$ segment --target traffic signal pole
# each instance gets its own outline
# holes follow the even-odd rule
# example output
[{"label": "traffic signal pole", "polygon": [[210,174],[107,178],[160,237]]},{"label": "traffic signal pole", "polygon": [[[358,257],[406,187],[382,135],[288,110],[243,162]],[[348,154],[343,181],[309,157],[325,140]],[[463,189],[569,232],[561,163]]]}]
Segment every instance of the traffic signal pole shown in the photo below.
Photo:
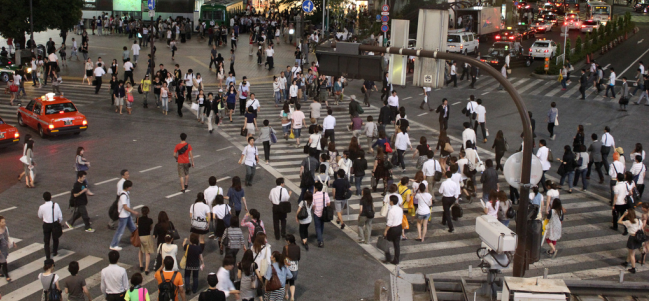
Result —
[{"label": "traffic signal pole", "polygon": [[[523,127],[523,157],[520,188],[520,201],[518,211],[516,218],[516,231],[518,239],[516,251],[514,258],[513,276],[518,277],[523,277],[528,265],[526,261],[527,249],[526,251],[528,212],[530,184],[533,141],[533,136],[531,122],[525,105],[520,95],[513,86],[500,72],[489,65],[471,57],[459,54],[443,52],[423,50],[415,50],[393,47],[384,47],[364,45],[360,44],[359,51],[370,51],[376,53],[386,53],[446,60],[451,60],[468,63],[475,67],[479,67],[481,71],[490,75],[498,81],[510,95],[519,114]],[[332,43],[332,47],[335,47],[335,43]]]}]

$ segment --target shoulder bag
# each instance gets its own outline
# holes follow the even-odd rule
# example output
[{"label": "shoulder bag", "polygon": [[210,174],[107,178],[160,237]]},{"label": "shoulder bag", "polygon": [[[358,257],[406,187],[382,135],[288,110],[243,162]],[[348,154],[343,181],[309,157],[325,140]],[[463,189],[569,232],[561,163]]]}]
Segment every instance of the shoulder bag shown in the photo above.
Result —
[{"label": "shoulder bag", "polygon": [[437,171],[437,169],[436,168],[439,163],[437,161],[433,161],[435,162],[434,167],[435,167],[434,176],[434,180],[436,181],[440,181],[442,177],[442,173],[441,171]]},{"label": "shoulder bag", "polygon": [[300,184],[300,188],[312,188],[315,183],[314,179],[310,171],[310,163],[311,159],[307,157],[307,170],[302,173]]},{"label": "shoulder bag", "polygon": [[188,244],[186,249],[184,255],[178,265],[178,266],[180,269],[184,269],[186,268],[187,256],[190,245],[191,244]]},{"label": "shoulder bag", "polygon": [[297,216],[298,220],[303,220],[308,218],[309,217],[308,210],[310,209],[305,206],[307,205],[306,201],[303,201],[303,205],[298,211]]},{"label": "shoulder bag", "polygon": [[282,288],[282,286],[274,266],[271,266],[272,270],[272,275],[270,279],[266,282],[266,286],[265,290],[268,292],[276,291]]},{"label": "shoulder bag", "polygon": [[444,146],[444,151],[449,153],[453,153],[454,151],[454,150],[449,142],[446,142]]},{"label": "shoulder bag", "polygon": [[170,229],[166,232],[171,235],[173,240],[179,240],[180,238],[180,236],[177,230],[171,221],[170,223],[169,221]]},{"label": "shoulder bag", "polygon": [[[290,200],[288,201],[283,202],[281,201],[282,197],[282,189],[280,189],[279,203],[279,207],[280,207],[282,213],[287,214],[291,212],[292,210]],[[290,198],[290,195],[289,196]]]},{"label": "shoulder bag", "polygon": [[56,278],[56,274],[52,274],[52,279],[49,286],[47,291],[45,293],[45,299],[43,300],[52,301],[61,301],[62,299],[62,291],[58,289],[57,288],[55,284],[53,288],[54,280]]},{"label": "shoulder bag", "polygon": [[59,221],[57,221],[54,212],[54,210],[56,203],[53,202],[52,209],[52,217],[53,221],[52,228],[52,235],[57,238],[57,239],[61,237],[63,233],[62,228],[62,227]]},{"label": "shoulder bag", "polygon": [[322,199],[323,203],[322,216],[319,218],[324,222],[330,222],[332,219],[333,221],[333,211],[330,207],[326,205],[325,196],[325,192],[322,192],[323,200]]},{"label": "shoulder bag", "polygon": [[141,242],[139,234],[139,229],[137,228],[139,219],[140,218],[136,219],[136,229],[131,234],[130,241],[133,246],[137,248],[138,248],[141,246]]}]

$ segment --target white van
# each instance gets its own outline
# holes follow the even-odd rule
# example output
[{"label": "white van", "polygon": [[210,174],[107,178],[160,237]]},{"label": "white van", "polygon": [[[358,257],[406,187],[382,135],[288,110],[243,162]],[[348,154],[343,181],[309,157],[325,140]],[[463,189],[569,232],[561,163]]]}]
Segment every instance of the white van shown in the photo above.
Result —
[{"label": "white van", "polygon": [[472,32],[467,32],[462,29],[458,29],[456,30],[449,30],[447,37],[447,51],[449,52],[466,54],[469,53],[478,53],[479,42],[477,36]]}]

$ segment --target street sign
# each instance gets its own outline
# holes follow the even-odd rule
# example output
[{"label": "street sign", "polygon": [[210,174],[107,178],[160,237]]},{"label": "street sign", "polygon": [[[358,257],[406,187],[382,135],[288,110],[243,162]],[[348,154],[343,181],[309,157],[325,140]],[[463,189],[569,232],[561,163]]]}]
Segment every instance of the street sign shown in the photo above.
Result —
[{"label": "street sign", "polygon": [[377,21],[380,20],[381,16],[377,14],[376,17]]},{"label": "street sign", "polygon": [[311,0],[307,0],[303,2],[302,7],[305,13],[311,13],[314,9],[315,7],[312,1]]},{"label": "street sign", "polygon": [[150,18],[154,18],[155,16],[155,11],[153,10],[149,10],[148,14]]},{"label": "street sign", "polygon": [[382,17],[383,16],[385,16],[389,15],[389,12],[381,12]]},{"label": "street sign", "polygon": [[388,7],[390,6],[386,4],[382,6],[382,12],[389,12],[390,7]]},{"label": "street sign", "polygon": [[[509,157],[506,161],[504,165],[503,172],[505,179],[508,183],[510,185],[515,188],[520,188],[520,183],[522,171],[522,163],[523,157],[522,152],[517,152]],[[537,156],[532,156],[531,168],[530,177],[530,184],[536,185],[540,181],[543,174],[543,169],[540,161]]]},{"label": "street sign", "polygon": [[389,28],[387,24],[385,24],[381,26],[381,31],[385,33],[388,32]]},{"label": "street sign", "polygon": [[429,84],[431,84],[433,79],[432,75],[424,75],[424,83]]},{"label": "street sign", "polygon": [[385,15],[381,17],[381,21],[384,22],[384,23],[389,21],[389,16],[387,15]]},{"label": "street sign", "polygon": [[155,6],[155,0],[148,0],[148,9],[150,10],[154,10]]}]

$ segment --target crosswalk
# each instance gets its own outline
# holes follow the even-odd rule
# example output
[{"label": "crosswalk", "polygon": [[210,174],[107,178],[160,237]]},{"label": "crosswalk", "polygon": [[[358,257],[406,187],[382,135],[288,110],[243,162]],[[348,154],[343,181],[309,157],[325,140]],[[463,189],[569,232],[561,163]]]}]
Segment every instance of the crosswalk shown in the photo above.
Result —
[{"label": "crosswalk", "polygon": [[[568,85],[567,90],[562,90],[561,84],[556,80],[550,80],[527,77],[528,78],[512,77],[508,79],[516,89],[519,94],[525,99],[525,96],[540,96],[577,99],[581,97],[579,90],[578,78],[574,73],[571,77],[572,83]],[[503,90],[498,90],[498,83],[493,77],[487,76],[481,76],[476,82],[475,88],[476,94],[484,95],[490,93],[507,93]],[[617,99],[612,99],[608,97],[604,97],[604,91],[599,93],[590,84],[585,92],[586,96],[585,101],[604,102],[617,102]],[[458,88],[450,86],[446,89],[470,89],[470,81],[458,81]],[[616,87],[616,95],[618,95],[620,87]]]},{"label": "crosswalk", "polygon": [[[540,261],[530,266],[529,276],[543,275],[543,268],[549,268],[551,276],[584,279],[603,278],[616,275],[624,269],[619,265],[626,257],[625,244],[627,237],[610,230],[610,210],[607,199],[575,188],[572,194],[562,191],[561,199],[568,212],[563,224],[563,235],[558,244],[559,254],[554,260],[543,254]],[[446,227],[440,225],[442,210],[438,195],[424,243],[416,242],[417,232],[414,220],[406,234],[409,239],[401,242],[401,261],[399,268],[406,273],[421,273],[445,276],[467,276],[471,264],[473,276],[480,276],[479,261],[475,253],[481,242],[475,231],[475,218],[482,215],[482,208],[479,201],[462,204],[465,216],[454,223],[456,232],[448,234]],[[291,181],[287,186],[298,191],[300,163],[305,156],[301,148],[294,148],[295,140],[280,140],[271,146],[270,165],[261,165],[274,176],[283,177]],[[566,92],[556,88],[558,82],[526,78],[511,78],[512,83],[526,95],[542,95],[550,93],[556,97],[568,97],[579,92],[572,86]],[[277,132],[281,133],[279,122],[279,108],[274,108],[271,87],[252,87],[252,91],[261,102],[262,107],[258,115],[258,124],[266,118]],[[349,119],[346,101],[338,106],[333,106],[336,123],[336,139],[338,151],[345,150],[352,134],[345,129]],[[348,210],[344,216],[347,226],[343,231],[353,240],[358,240],[356,222],[359,211],[359,198],[355,196],[350,199]],[[244,121],[238,116],[233,124],[226,121],[217,130],[241,149],[245,144],[245,138],[238,136]],[[376,239],[385,229],[386,218],[376,215],[372,227],[372,245],[360,245],[377,260],[383,260],[383,255],[375,246]],[[430,143],[437,134],[434,129],[411,120],[409,133],[412,144],[417,145],[419,136],[426,136]],[[403,174],[398,169],[394,171],[395,179],[404,176],[413,177],[416,171],[411,152],[406,154],[406,170]],[[484,76],[476,84],[476,88],[494,92],[496,87],[494,78]],[[363,121],[369,115],[378,118],[379,107],[364,107]],[[482,160],[495,157],[490,151],[480,148],[478,152]],[[380,193],[373,193],[375,207],[379,211],[383,198]],[[501,176],[499,186],[507,192],[508,185]],[[461,142],[452,137],[452,146],[458,150]],[[367,175],[363,180],[363,187],[369,187],[370,179]],[[373,168],[373,159],[368,156],[368,171]],[[367,150],[366,139],[359,139],[362,147]],[[636,270],[640,273],[649,269],[638,265]],[[308,116],[307,102],[302,109]],[[469,82],[463,82],[459,88],[467,87]],[[589,92],[590,100],[599,100]],[[515,221],[511,221],[510,228],[515,229]],[[511,268],[503,272],[511,276]],[[260,147],[260,160],[264,156]],[[392,265],[386,263],[386,267],[393,269]],[[326,115],[323,105],[322,117]]]},{"label": "crosswalk", "polygon": [[[105,100],[107,105],[111,99],[105,97],[109,95],[108,84],[104,83],[100,92],[103,97],[95,97],[94,92],[94,87],[86,84],[82,84],[76,81],[72,82],[65,80],[60,86],[60,90],[64,96],[72,101],[82,114],[85,107],[101,99]],[[10,94],[0,93],[0,115],[6,123],[18,127],[17,116],[18,105],[10,106]],[[25,86],[26,95],[20,98],[13,104],[20,104],[25,107],[31,99],[42,96],[53,91],[50,84],[41,88],[33,87],[31,81],[26,81]]]}]

